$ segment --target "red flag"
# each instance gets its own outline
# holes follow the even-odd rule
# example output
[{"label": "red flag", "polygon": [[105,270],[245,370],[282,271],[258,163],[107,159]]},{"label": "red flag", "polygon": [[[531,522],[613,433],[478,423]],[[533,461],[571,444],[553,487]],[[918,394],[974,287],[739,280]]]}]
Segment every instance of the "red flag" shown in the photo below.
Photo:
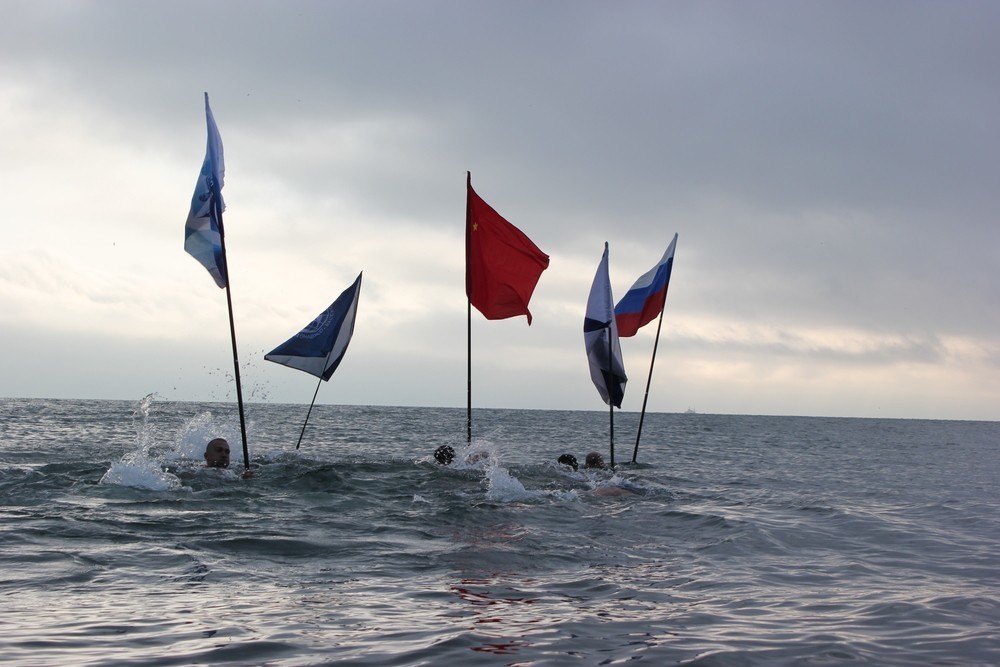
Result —
[{"label": "red flag", "polygon": [[468,173],[467,188],[466,265],[466,289],[469,300],[487,319],[495,320],[525,315],[530,326],[532,318],[527,305],[541,274],[549,266],[549,258],[522,232],[506,220],[476,194],[471,185],[471,173]]}]

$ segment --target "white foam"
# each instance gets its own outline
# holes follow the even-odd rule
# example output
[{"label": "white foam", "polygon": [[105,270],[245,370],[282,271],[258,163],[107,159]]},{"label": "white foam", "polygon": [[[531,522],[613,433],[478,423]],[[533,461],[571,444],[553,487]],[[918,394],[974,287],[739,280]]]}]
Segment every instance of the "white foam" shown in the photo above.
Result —
[{"label": "white foam", "polygon": [[517,478],[511,475],[507,469],[494,462],[486,467],[487,498],[493,501],[504,502],[539,498],[545,494],[541,492],[527,490]]},{"label": "white foam", "polygon": [[105,484],[160,491],[178,490],[182,485],[178,477],[162,469],[158,461],[152,460],[141,455],[127,456],[121,461],[112,465],[99,482]]}]

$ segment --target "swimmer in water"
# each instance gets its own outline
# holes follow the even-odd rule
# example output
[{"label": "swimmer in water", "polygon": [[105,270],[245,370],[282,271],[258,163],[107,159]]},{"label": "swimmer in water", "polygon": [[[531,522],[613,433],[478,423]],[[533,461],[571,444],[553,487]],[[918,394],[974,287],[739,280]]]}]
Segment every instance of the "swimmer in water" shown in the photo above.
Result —
[{"label": "swimmer in water", "polygon": [[454,459],[455,455],[454,449],[448,445],[442,445],[435,450],[434,457],[439,464],[447,466],[447,465],[451,464]]},{"label": "swimmer in water", "polygon": [[557,459],[557,463],[572,468],[573,472],[578,470],[578,464],[577,460],[574,455],[568,454],[563,454]]},{"label": "swimmer in water", "polygon": [[[216,468],[227,469],[230,464],[230,447],[228,441],[223,438],[215,438],[207,444],[204,456],[206,462],[206,466],[210,468]],[[254,473],[248,467],[241,476],[245,479],[252,477]]]},{"label": "swimmer in water", "polygon": [[[454,461],[456,454],[454,448],[449,445],[442,445],[437,448],[434,453],[435,460],[441,465],[449,465]],[[468,465],[474,464],[483,461],[487,461],[490,457],[490,453],[486,451],[477,451],[466,455],[463,462]]]}]

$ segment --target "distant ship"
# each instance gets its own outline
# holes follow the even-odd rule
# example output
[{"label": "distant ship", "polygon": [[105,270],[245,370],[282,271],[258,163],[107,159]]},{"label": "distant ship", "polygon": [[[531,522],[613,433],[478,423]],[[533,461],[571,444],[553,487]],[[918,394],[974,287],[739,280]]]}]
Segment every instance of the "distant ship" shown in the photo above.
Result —
[{"label": "distant ship", "polygon": [[697,414],[696,410],[692,408],[689,407],[689,408],[685,410],[684,414]]}]

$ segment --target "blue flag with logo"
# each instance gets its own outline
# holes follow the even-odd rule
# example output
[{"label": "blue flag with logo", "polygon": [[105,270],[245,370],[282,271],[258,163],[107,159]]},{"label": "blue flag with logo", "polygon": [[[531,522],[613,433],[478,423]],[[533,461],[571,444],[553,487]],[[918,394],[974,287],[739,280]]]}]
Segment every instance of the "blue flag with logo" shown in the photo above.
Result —
[{"label": "blue flag with logo", "polygon": [[205,105],[208,134],[206,156],[199,175],[185,227],[185,250],[201,263],[209,272],[220,289],[227,286],[222,240],[223,231],[221,217],[225,207],[222,197],[225,170],[222,141],[209,104],[208,95],[206,91]]},{"label": "blue flag with logo", "polygon": [[284,343],[265,355],[266,360],[304,371],[327,382],[342,361],[353,334],[362,279],[360,273],[353,285],[346,290],[324,311],[307,326]]}]

